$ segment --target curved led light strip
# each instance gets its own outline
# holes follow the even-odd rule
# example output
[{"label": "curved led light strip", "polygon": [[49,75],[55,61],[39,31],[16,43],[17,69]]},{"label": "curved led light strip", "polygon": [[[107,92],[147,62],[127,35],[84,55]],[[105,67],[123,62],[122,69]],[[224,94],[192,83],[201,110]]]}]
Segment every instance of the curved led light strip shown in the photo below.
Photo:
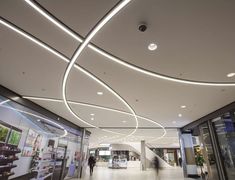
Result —
[{"label": "curved led light strip", "polygon": [[[64,131],[64,134],[61,136],[59,137],[63,137],[67,136],[68,132],[67,131],[64,127],[59,124],[52,121],[48,119],[38,115],[25,111],[11,107],[0,104],[0,106],[6,108],[17,111],[18,112],[19,112],[29,115],[34,116],[34,117],[42,119],[52,124],[53,124],[58,127]],[[9,99],[8,103],[10,101]]]},{"label": "curved led light strip", "polygon": [[[75,52],[69,64],[66,69],[63,79],[62,86],[62,92],[63,100],[67,108],[74,117],[76,117],[86,124],[87,124],[92,127],[96,127],[95,126],[87,122],[82,120],[77,114],[73,112],[72,108],[70,106],[67,101],[66,92],[66,87],[69,74],[75,63],[77,59],[89,43],[91,40],[104,25],[115,15],[132,0],[124,0],[119,3],[106,15],[99,22],[89,33],[85,39],[78,48]],[[138,121],[135,113],[133,109],[128,105],[127,107],[128,107],[134,116],[135,118],[136,123],[136,127],[131,133],[127,135],[127,137],[132,135],[137,131],[138,127]],[[125,104],[127,103],[125,102],[124,102]]]},{"label": "curved led light strip", "polygon": [[[214,82],[196,81],[178,78],[154,72],[135,65],[127,62],[115,56],[92,44],[88,44],[88,47],[96,52],[109,59],[119,64],[138,72],[142,73],[146,75],[165,80],[180,83],[193,85],[210,86],[235,86],[235,83],[218,82]],[[26,4],[27,3],[38,12],[47,19],[62,30],[75,39],[80,42],[81,42],[85,41],[83,37],[79,35],[68,27],[61,23],[61,21],[60,21],[50,14],[43,8],[41,6],[30,0],[25,0]]]},{"label": "curved led light strip", "polygon": [[[30,40],[36,44],[50,52],[58,57],[62,60],[68,63],[70,62],[69,58],[54,49],[45,43],[28,33],[16,26],[11,23],[5,19],[0,17],[0,24],[1,24],[12,30],[26,38]],[[114,95],[129,108],[131,108],[129,104],[117,93],[111,88],[99,79],[89,72],[83,68],[76,64],[73,66],[78,70],[85,74],[89,77],[96,81]],[[103,131],[115,134],[122,135],[123,135],[122,133],[118,133],[116,132],[103,129],[102,129]],[[99,127],[94,126],[97,128]],[[81,119],[80,117],[79,120]]]},{"label": "curved led light strip", "polygon": [[7,100],[0,102],[0,106],[11,101],[12,100],[7,99],[9,100]]},{"label": "curved led light strip", "polygon": [[[133,114],[129,113],[128,112],[115,109],[101,106],[97,105],[96,105],[85,103],[73,101],[71,101],[69,99],[68,103],[78,105],[89,107],[105,110],[111,111],[124,114],[126,115],[133,116]],[[166,134],[166,131],[164,127],[164,126],[161,125],[161,124],[150,119],[142,116],[136,115],[137,118],[142,119],[146,121],[150,122],[162,128],[163,132],[163,133],[160,137],[153,139],[156,140],[163,138]],[[62,103],[64,101],[60,99],[57,99],[47,98],[41,97],[27,96],[23,96],[23,98],[31,100],[49,101],[54,102],[58,102]],[[134,135],[137,137],[139,136]]]}]

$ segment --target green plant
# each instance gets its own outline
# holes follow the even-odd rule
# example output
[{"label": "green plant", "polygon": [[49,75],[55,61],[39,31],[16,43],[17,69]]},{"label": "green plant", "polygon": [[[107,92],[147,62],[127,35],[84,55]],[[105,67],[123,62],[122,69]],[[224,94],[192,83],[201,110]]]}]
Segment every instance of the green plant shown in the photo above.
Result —
[{"label": "green plant", "polygon": [[197,167],[198,166],[200,166],[201,174],[201,175],[204,179],[205,175],[206,174],[204,174],[202,169],[203,165],[203,164],[205,161],[201,153],[197,153],[195,159]]},{"label": "green plant", "polygon": [[205,162],[205,161],[202,155],[198,153],[196,156],[195,161],[196,159],[196,165],[202,167],[204,162]]}]

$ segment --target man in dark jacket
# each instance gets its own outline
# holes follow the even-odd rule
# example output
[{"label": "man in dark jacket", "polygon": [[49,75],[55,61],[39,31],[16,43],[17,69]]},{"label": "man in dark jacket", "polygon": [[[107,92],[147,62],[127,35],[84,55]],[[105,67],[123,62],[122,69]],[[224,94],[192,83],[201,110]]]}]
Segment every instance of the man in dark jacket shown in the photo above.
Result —
[{"label": "man in dark jacket", "polygon": [[160,169],[159,161],[158,157],[154,157],[153,162],[154,167],[156,172],[156,179],[160,179],[159,174],[159,167]]},{"label": "man in dark jacket", "polygon": [[94,157],[92,156],[90,156],[88,160],[88,164],[90,168],[90,173],[91,177],[93,173],[93,169],[96,163],[96,161]]}]

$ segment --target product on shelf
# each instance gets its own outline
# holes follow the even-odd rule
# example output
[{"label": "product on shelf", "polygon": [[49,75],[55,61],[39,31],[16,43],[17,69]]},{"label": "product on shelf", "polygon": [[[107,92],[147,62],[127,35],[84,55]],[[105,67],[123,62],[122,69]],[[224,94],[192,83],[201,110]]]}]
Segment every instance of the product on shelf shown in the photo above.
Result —
[{"label": "product on shelf", "polygon": [[20,143],[21,135],[22,131],[5,123],[2,123],[0,120],[1,125],[0,123],[0,179],[2,180],[6,180],[10,177],[9,176],[15,175],[14,174],[13,168],[18,167],[12,163],[15,161],[19,159],[18,158],[16,155],[17,154],[21,152],[21,151],[18,147],[19,141]]},{"label": "product on shelf", "polygon": [[20,149],[19,149],[15,146],[4,144],[0,143],[0,179],[7,180],[9,176],[15,175],[13,174],[15,173],[11,170],[17,166],[12,163],[17,160],[18,160],[18,157],[15,155],[18,153],[20,153]]},{"label": "product on shelf", "polygon": [[34,156],[32,162],[32,163],[34,166],[32,167],[32,171],[36,171],[38,173],[36,178],[35,176],[34,180],[35,179],[45,179],[50,176],[52,176],[53,172],[52,174],[53,170],[55,161],[53,157],[54,157],[55,151],[54,153],[53,149],[47,148],[47,149],[41,152],[35,153],[38,154]]}]

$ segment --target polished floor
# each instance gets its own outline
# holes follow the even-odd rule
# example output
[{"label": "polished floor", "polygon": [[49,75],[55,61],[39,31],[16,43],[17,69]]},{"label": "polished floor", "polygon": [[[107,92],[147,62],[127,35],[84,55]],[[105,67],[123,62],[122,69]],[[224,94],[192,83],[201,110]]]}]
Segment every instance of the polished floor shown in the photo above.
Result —
[{"label": "polished floor", "polygon": [[140,171],[140,170],[135,168],[123,169],[110,169],[102,167],[96,167],[94,170],[93,176],[90,176],[88,171],[87,170],[85,177],[81,180],[187,180],[185,179],[190,180],[189,178],[184,179],[183,176],[182,169],[180,168],[172,168],[161,170],[159,174],[161,175],[157,178],[156,175],[155,171],[151,170],[144,171]]}]

